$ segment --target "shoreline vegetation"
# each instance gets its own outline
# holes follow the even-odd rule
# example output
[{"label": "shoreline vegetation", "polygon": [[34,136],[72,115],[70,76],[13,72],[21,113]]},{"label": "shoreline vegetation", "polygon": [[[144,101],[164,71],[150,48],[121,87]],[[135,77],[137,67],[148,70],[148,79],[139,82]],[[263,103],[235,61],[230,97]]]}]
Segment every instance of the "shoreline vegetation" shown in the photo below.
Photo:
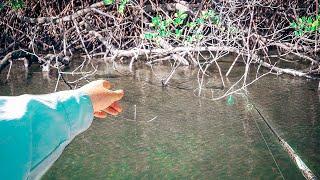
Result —
[{"label": "shoreline vegetation", "polygon": [[[160,80],[163,86],[167,86],[176,69],[182,66],[190,66],[198,68],[199,96],[207,70],[216,69],[219,73],[222,85],[227,89],[224,95],[215,99],[219,99],[244,89],[265,75],[270,73],[278,75],[285,74],[311,79],[319,79],[320,72],[319,57],[320,50],[319,43],[320,24],[319,5],[317,0],[298,1],[262,0],[245,1],[235,0],[189,1],[174,0],[170,1],[128,0],[112,0],[94,1],[90,0],[76,1],[58,1],[8,0],[0,3],[0,30],[0,73],[7,69],[7,79],[10,75],[10,70],[17,60],[23,60],[27,69],[33,63],[40,63],[43,71],[57,70],[59,74],[58,79],[62,78],[69,86],[76,85],[77,81],[68,82],[68,75],[80,74],[79,81],[94,74],[97,69],[93,64],[90,71],[84,70],[84,66],[93,63],[97,58],[109,62],[120,62],[128,64],[130,71],[135,63],[142,62],[150,66],[163,63],[171,63],[172,70],[165,79]],[[225,87],[225,80],[232,71],[236,63],[244,64],[244,72],[236,83],[229,87]],[[64,67],[74,60],[74,54],[83,54],[82,64],[70,72],[65,71]],[[231,54],[235,56],[226,73],[222,73],[220,63],[226,56]],[[256,80],[249,79],[248,75],[253,65],[256,70]],[[261,69],[268,69],[267,73]]]}]

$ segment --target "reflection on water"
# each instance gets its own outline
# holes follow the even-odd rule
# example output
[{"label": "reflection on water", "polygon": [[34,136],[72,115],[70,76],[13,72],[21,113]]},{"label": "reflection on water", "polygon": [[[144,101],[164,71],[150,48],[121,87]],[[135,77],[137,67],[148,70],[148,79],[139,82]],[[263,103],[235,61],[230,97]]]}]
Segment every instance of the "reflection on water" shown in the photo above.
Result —
[{"label": "reflection on water", "polygon": [[[258,114],[254,111],[249,102],[244,96],[236,95],[234,105],[228,106],[226,100],[212,101],[195,97],[193,91],[197,85],[196,70],[188,68],[180,68],[167,88],[162,88],[159,82],[171,71],[166,67],[144,68],[134,71],[133,76],[120,77],[110,68],[103,66],[95,78],[107,78],[118,88],[126,89],[126,95],[122,101],[125,111],[117,117],[109,117],[104,120],[95,120],[89,130],[79,136],[67,147],[62,155],[42,179],[182,179],[281,179],[281,175],[268,150],[259,132],[259,127],[267,141],[284,177],[288,179],[302,179],[303,177],[262,121]],[[312,83],[290,82],[291,78],[276,79],[271,75],[249,89],[251,96],[285,139],[289,141],[315,173],[319,175],[319,144],[319,102],[316,93],[307,88],[312,88]],[[16,95],[26,93],[44,93],[53,92],[55,85],[55,80],[44,78],[40,72],[34,72],[26,79],[17,74],[8,84],[0,84],[0,95]],[[222,93],[219,75],[212,74],[205,82],[205,87],[211,88],[210,92]],[[66,85],[60,84],[59,89],[67,89]],[[136,121],[133,121],[136,112]],[[124,72],[126,67],[121,67]]]}]

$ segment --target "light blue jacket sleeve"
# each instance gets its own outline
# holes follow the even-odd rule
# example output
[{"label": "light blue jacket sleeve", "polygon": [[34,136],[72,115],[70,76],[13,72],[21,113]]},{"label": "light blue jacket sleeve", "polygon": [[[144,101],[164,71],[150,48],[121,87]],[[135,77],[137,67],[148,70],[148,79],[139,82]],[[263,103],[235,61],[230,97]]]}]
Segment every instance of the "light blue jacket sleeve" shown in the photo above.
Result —
[{"label": "light blue jacket sleeve", "polygon": [[91,101],[89,96],[77,89],[72,91],[66,91],[45,95],[25,95],[13,97],[0,97],[0,179],[12,180],[21,179],[39,179],[50,167],[58,158],[61,154],[63,150],[71,141],[75,136],[89,128],[93,119],[93,110]]}]

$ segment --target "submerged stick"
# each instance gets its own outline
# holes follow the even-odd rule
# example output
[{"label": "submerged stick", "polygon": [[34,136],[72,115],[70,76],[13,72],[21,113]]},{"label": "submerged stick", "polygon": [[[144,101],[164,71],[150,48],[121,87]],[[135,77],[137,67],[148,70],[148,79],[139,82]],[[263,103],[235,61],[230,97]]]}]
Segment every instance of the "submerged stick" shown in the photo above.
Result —
[{"label": "submerged stick", "polygon": [[136,116],[137,112],[136,109],[136,105],[134,105],[134,119],[136,122]]},{"label": "submerged stick", "polygon": [[157,119],[158,116],[155,116],[155,117],[147,121],[147,122],[151,122],[156,119]]}]

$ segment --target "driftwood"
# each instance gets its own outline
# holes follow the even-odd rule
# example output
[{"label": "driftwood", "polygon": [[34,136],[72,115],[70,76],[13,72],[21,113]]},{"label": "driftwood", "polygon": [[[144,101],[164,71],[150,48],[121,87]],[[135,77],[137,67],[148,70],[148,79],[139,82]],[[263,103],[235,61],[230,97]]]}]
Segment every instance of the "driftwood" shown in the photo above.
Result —
[{"label": "driftwood", "polygon": [[62,54],[57,55],[53,54],[47,54],[42,57],[44,58],[42,58],[37,55],[33,53],[28,52],[24,50],[16,50],[6,54],[6,56],[1,60],[0,61],[0,73],[4,68],[10,64],[10,61],[20,59],[24,59],[25,61],[25,66],[29,68],[32,63],[37,63],[41,65],[49,62],[53,62],[54,64],[54,66],[62,67],[63,66],[68,66],[70,62],[70,57],[61,55]]}]

